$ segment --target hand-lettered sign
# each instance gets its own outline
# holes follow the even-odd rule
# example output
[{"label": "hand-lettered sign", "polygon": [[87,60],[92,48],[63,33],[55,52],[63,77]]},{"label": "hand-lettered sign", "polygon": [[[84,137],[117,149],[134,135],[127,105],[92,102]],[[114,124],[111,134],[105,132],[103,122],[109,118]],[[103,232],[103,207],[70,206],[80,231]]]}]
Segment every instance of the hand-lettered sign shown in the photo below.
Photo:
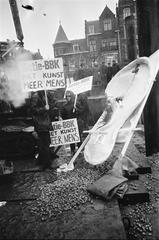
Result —
[{"label": "hand-lettered sign", "polygon": [[79,142],[80,142],[79,130],[78,129],[77,119],[75,118],[73,119],[69,119],[60,121],[52,122],[53,131],[50,131],[51,146],[56,146],[68,144]]}]

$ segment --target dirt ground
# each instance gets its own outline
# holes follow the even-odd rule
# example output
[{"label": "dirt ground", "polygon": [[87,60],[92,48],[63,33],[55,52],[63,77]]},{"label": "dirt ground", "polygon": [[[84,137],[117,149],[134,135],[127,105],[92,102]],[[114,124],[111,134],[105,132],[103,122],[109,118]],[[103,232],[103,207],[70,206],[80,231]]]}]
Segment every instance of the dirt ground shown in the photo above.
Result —
[{"label": "dirt ground", "polygon": [[[13,175],[9,176],[4,176],[0,178],[0,202],[5,201],[5,205],[0,207],[0,239],[98,239],[98,228],[103,224],[103,233],[106,215],[96,216],[94,201],[95,197],[87,192],[87,185],[95,181],[112,168],[114,162],[120,151],[120,147],[116,147],[108,161],[97,167],[93,167],[86,163],[81,152],[79,156],[74,170],[66,173],[57,174],[56,170],[48,170],[41,172],[35,166],[35,160],[29,160],[14,161],[15,171]],[[136,132],[128,148],[127,155],[138,164],[151,166],[152,173],[144,174],[140,175],[140,180],[151,198],[149,202],[125,205],[120,203],[120,213],[122,217],[127,240],[159,239],[154,237],[157,233],[155,220],[158,215],[159,187],[158,184],[159,178],[158,174],[159,166],[158,159],[159,155],[156,154],[150,157],[145,157],[145,151],[144,136],[142,132]],[[58,160],[61,164],[65,162],[69,163],[70,157],[69,152],[62,148],[59,152],[60,157]],[[97,219],[98,224],[91,226],[86,226],[84,223],[88,219]],[[132,185],[135,189],[135,183],[132,182]],[[100,239],[106,239],[103,235]],[[99,210],[104,211],[100,208],[98,204]],[[122,239],[120,238],[110,238],[113,239]]]}]

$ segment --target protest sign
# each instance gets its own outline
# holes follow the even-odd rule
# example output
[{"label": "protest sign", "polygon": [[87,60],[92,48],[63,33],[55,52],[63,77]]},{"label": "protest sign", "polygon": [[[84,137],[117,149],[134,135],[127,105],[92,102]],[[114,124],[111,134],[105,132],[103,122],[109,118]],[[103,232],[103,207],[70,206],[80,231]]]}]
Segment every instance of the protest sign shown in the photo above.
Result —
[{"label": "protest sign", "polygon": [[93,76],[89,76],[89,77],[84,78],[77,81],[72,82],[67,88],[66,91],[71,91],[75,94],[77,95],[77,94],[91,90],[92,86],[92,84]]},{"label": "protest sign", "polygon": [[68,144],[79,142],[80,142],[79,130],[78,129],[77,119],[75,118],[71,119],[65,120],[60,121],[52,122],[53,131],[50,131],[50,136],[51,144],[49,145],[53,146],[56,146]]},{"label": "protest sign", "polygon": [[58,59],[54,59],[44,60],[45,59],[36,60],[24,61],[19,64],[19,69],[20,75],[22,82],[22,90],[26,92],[44,90],[49,90],[59,88],[65,88],[65,83],[63,66],[63,62],[62,58],[56,58]]}]

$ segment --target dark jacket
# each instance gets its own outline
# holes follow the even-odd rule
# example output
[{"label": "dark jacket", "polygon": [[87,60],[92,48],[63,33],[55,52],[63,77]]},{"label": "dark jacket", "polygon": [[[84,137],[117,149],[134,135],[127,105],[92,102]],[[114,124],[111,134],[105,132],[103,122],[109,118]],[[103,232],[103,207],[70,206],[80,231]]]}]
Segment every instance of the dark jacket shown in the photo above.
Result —
[{"label": "dark jacket", "polygon": [[63,106],[61,110],[61,116],[63,120],[74,118],[76,118],[76,112],[73,112],[74,106],[74,102],[70,101],[72,102],[66,102]]},{"label": "dark jacket", "polygon": [[40,91],[35,93],[34,93],[31,98],[31,114],[33,119],[35,130],[36,131],[47,131],[51,130],[51,123],[49,114],[49,110],[46,110],[45,106],[46,104],[45,99],[45,95]]},{"label": "dark jacket", "polygon": [[112,75],[114,76],[120,69],[119,65],[116,63],[115,62],[112,66]]},{"label": "dark jacket", "polygon": [[74,100],[72,97],[72,101],[66,102],[63,106],[62,110],[61,111],[61,115],[62,119],[66,119],[77,118],[77,121],[80,133],[82,133],[84,127],[86,127],[88,123],[89,110],[87,100],[87,95],[83,93],[78,95],[76,104],[75,109],[73,112],[74,106]]},{"label": "dark jacket", "polygon": [[113,75],[112,68],[111,66],[108,66],[107,71],[107,81],[109,82],[111,79]]},{"label": "dark jacket", "polygon": [[54,92],[48,91],[47,95],[48,99],[49,107],[49,114],[51,122],[58,121],[59,113],[58,102],[56,97],[55,96]]},{"label": "dark jacket", "polygon": [[87,95],[84,93],[80,93],[82,94],[79,94],[77,98],[76,109],[76,113],[77,117],[82,119],[85,120],[86,120],[86,119],[89,114],[89,109],[87,99]]}]

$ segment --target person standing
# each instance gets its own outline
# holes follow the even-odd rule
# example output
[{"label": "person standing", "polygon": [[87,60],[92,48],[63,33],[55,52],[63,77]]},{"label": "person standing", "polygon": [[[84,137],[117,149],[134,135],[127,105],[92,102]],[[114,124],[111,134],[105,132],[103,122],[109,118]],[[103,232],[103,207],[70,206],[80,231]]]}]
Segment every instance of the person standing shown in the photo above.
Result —
[{"label": "person standing", "polygon": [[33,120],[35,131],[37,134],[37,139],[38,155],[37,162],[42,168],[44,170],[48,168],[52,168],[55,167],[52,163],[51,155],[49,145],[50,147],[50,138],[49,131],[53,129],[52,128],[49,113],[49,106],[46,105],[46,102],[45,95],[44,91],[37,91],[32,94],[31,101],[31,113]]},{"label": "person standing", "polygon": [[[61,116],[63,120],[74,118],[77,118],[77,122],[79,130],[80,140],[81,141],[77,143],[77,146],[79,148],[82,142],[82,134],[84,127],[84,120],[86,116],[84,115],[86,114],[85,111],[89,112],[85,109],[87,108],[85,101],[87,96],[82,94],[80,94],[77,98],[76,105],[75,102],[75,96],[72,91],[67,91],[66,94],[66,102],[61,110]],[[71,153],[73,156],[75,152],[76,145],[75,143],[72,143],[71,145],[70,143]]]},{"label": "person standing", "polygon": [[[66,93],[65,99],[66,97],[66,102],[63,106],[61,110],[60,114],[63,120],[74,118],[76,118],[76,113],[74,107],[75,95],[72,93],[74,92],[68,91]],[[71,143],[73,144],[70,144],[71,154],[74,155],[75,151],[75,143]]]},{"label": "person standing", "polygon": [[87,77],[87,73],[84,63],[81,63],[79,68],[75,70],[77,71],[74,72],[73,79],[74,77],[74,81],[76,81],[84,78]]},{"label": "person standing", "polygon": [[[55,90],[49,90],[47,91],[47,95],[49,106],[49,115],[51,123],[59,120],[59,111],[57,98],[55,94]],[[59,158],[59,154],[58,156],[55,152],[55,147],[53,146],[50,147],[51,157],[55,158]]]},{"label": "person standing", "polygon": [[112,76],[114,76],[120,69],[119,65],[117,64],[115,60],[113,60],[112,71]]},{"label": "person standing", "polygon": [[105,89],[107,85],[108,81],[107,83],[107,70],[108,72],[107,67],[105,64],[105,62],[102,62],[102,65],[100,67],[100,72],[102,85],[103,89]]},{"label": "person standing", "polygon": [[100,69],[98,63],[99,62],[94,61],[96,62],[93,62],[92,72],[93,78],[93,87],[96,87],[99,86],[97,87],[101,86],[101,80]]},{"label": "person standing", "polygon": [[78,121],[79,128],[80,134],[81,137],[82,135],[82,133],[85,128],[86,131],[89,127],[88,128],[89,122],[90,113],[89,109],[87,97],[87,92],[82,92],[84,93],[80,93],[77,98],[77,102],[75,108]]},{"label": "person standing", "polygon": [[113,75],[112,70],[111,63],[109,61],[107,69],[107,80],[108,84],[111,79]]}]

